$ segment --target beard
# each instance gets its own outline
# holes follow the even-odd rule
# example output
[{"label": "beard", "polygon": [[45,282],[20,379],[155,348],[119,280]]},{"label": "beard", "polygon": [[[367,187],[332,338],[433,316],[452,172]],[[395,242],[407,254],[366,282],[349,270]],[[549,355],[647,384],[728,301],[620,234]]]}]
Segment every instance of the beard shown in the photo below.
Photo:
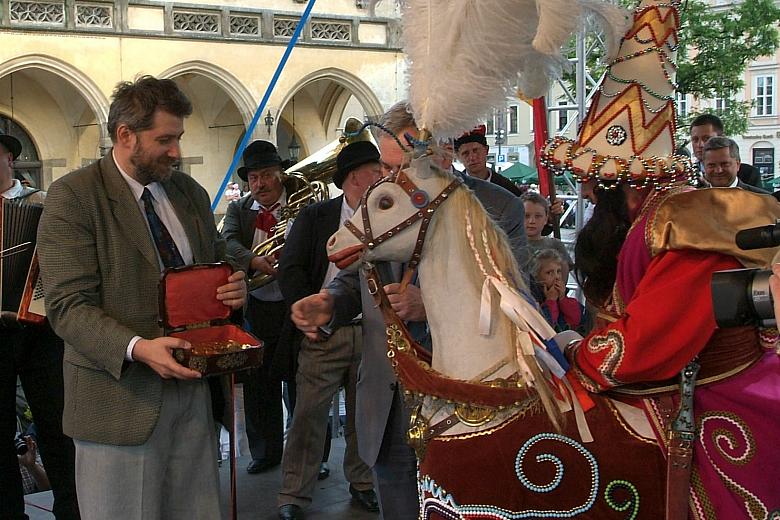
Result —
[{"label": "beard", "polygon": [[166,180],[171,177],[174,165],[179,162],[163,154],[158,157],[151,156],[139,143],[137,143],[130,158],[130,162],[135,168],[135,177],[142,185],[147,185],[153,182],[160,182]]}]

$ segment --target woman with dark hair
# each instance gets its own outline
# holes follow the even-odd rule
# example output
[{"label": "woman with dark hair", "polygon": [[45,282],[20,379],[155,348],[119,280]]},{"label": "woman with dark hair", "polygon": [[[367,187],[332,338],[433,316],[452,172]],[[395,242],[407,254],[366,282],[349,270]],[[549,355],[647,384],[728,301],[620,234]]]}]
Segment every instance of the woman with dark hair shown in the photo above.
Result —
[{"label": "woman with dark hair", "polygon": [[624,192],[619,189],[595,189],[589,197],[594,204],[598,201],[594,208],[593,215],[579,233],[575,247],[576,268],[575,275],[588,301],[595,306],[602,306],[611,294],[615,280],[618,254],[630,226],[630,221]]}]

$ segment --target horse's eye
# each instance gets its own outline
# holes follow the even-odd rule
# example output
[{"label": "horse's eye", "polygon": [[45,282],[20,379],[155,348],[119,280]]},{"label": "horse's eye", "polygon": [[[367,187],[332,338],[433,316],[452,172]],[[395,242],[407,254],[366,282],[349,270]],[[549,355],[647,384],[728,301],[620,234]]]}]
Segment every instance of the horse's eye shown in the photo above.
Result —
[{"label": "horse's eye", "polygon": [[384,196],[379,199],[378,204],[379,209],[383,210],[387,210],[393,207],[394,203],[394,201],[391,197],[387,196]]}]

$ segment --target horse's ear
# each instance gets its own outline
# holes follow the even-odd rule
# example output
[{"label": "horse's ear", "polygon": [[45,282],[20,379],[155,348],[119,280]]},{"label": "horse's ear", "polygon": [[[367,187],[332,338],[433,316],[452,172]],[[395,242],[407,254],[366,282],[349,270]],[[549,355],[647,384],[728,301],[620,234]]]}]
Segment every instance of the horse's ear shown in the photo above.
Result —
[{"label": "horse's ear", "polygon": [[427,179],[435,176],[443,178],[447,178],[451,176],[452,172],[443,168],[440,163],[442,159],[438,155],[426,155],[411,162],[411,166],[415,168],[416,176],[421,179]]},{"label": "horse's ear", "polygon": [[434,163],[434,156],[430,155],[426,155],[412,161],[411,167],[415,169],[415,176],[421,179],[428,179],[434,175],[436,167]]}]

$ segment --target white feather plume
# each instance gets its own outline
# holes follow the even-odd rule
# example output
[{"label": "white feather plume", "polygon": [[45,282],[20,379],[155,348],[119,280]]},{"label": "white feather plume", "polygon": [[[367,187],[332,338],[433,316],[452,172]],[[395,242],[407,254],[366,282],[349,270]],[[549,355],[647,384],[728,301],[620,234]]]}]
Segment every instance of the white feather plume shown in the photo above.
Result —
[{"label": "white feather plume", "polygon": [[622,38],[632,26],[633,22],[633,16],[631,11],[612,4],[606,3],[600,0],[579,0],[584,8],[584,15],[592,15],[603,31],[605,41],[607,45],[607,55],[601,60],[605,63],[609,63],[617,56]]},{"label": "white feather plume", "polygon": [[[567,61],[560,55],[560,49],[582,22],[584,16],[595,12],[601,19],[616,20],[615,12],[627,20],[626,12],[597,0],[405,0],[402,4],[403,40],[409,63],[410,102],[418,125],[428,129],[437,137],[451,137],[460,135],[488,116],[493,107],[505,105],[506,96],[513,96],[517,87],[530,98],[545,95],[552,80],[559,76]],[[624,24],[612,31],[622,36]]]}]

